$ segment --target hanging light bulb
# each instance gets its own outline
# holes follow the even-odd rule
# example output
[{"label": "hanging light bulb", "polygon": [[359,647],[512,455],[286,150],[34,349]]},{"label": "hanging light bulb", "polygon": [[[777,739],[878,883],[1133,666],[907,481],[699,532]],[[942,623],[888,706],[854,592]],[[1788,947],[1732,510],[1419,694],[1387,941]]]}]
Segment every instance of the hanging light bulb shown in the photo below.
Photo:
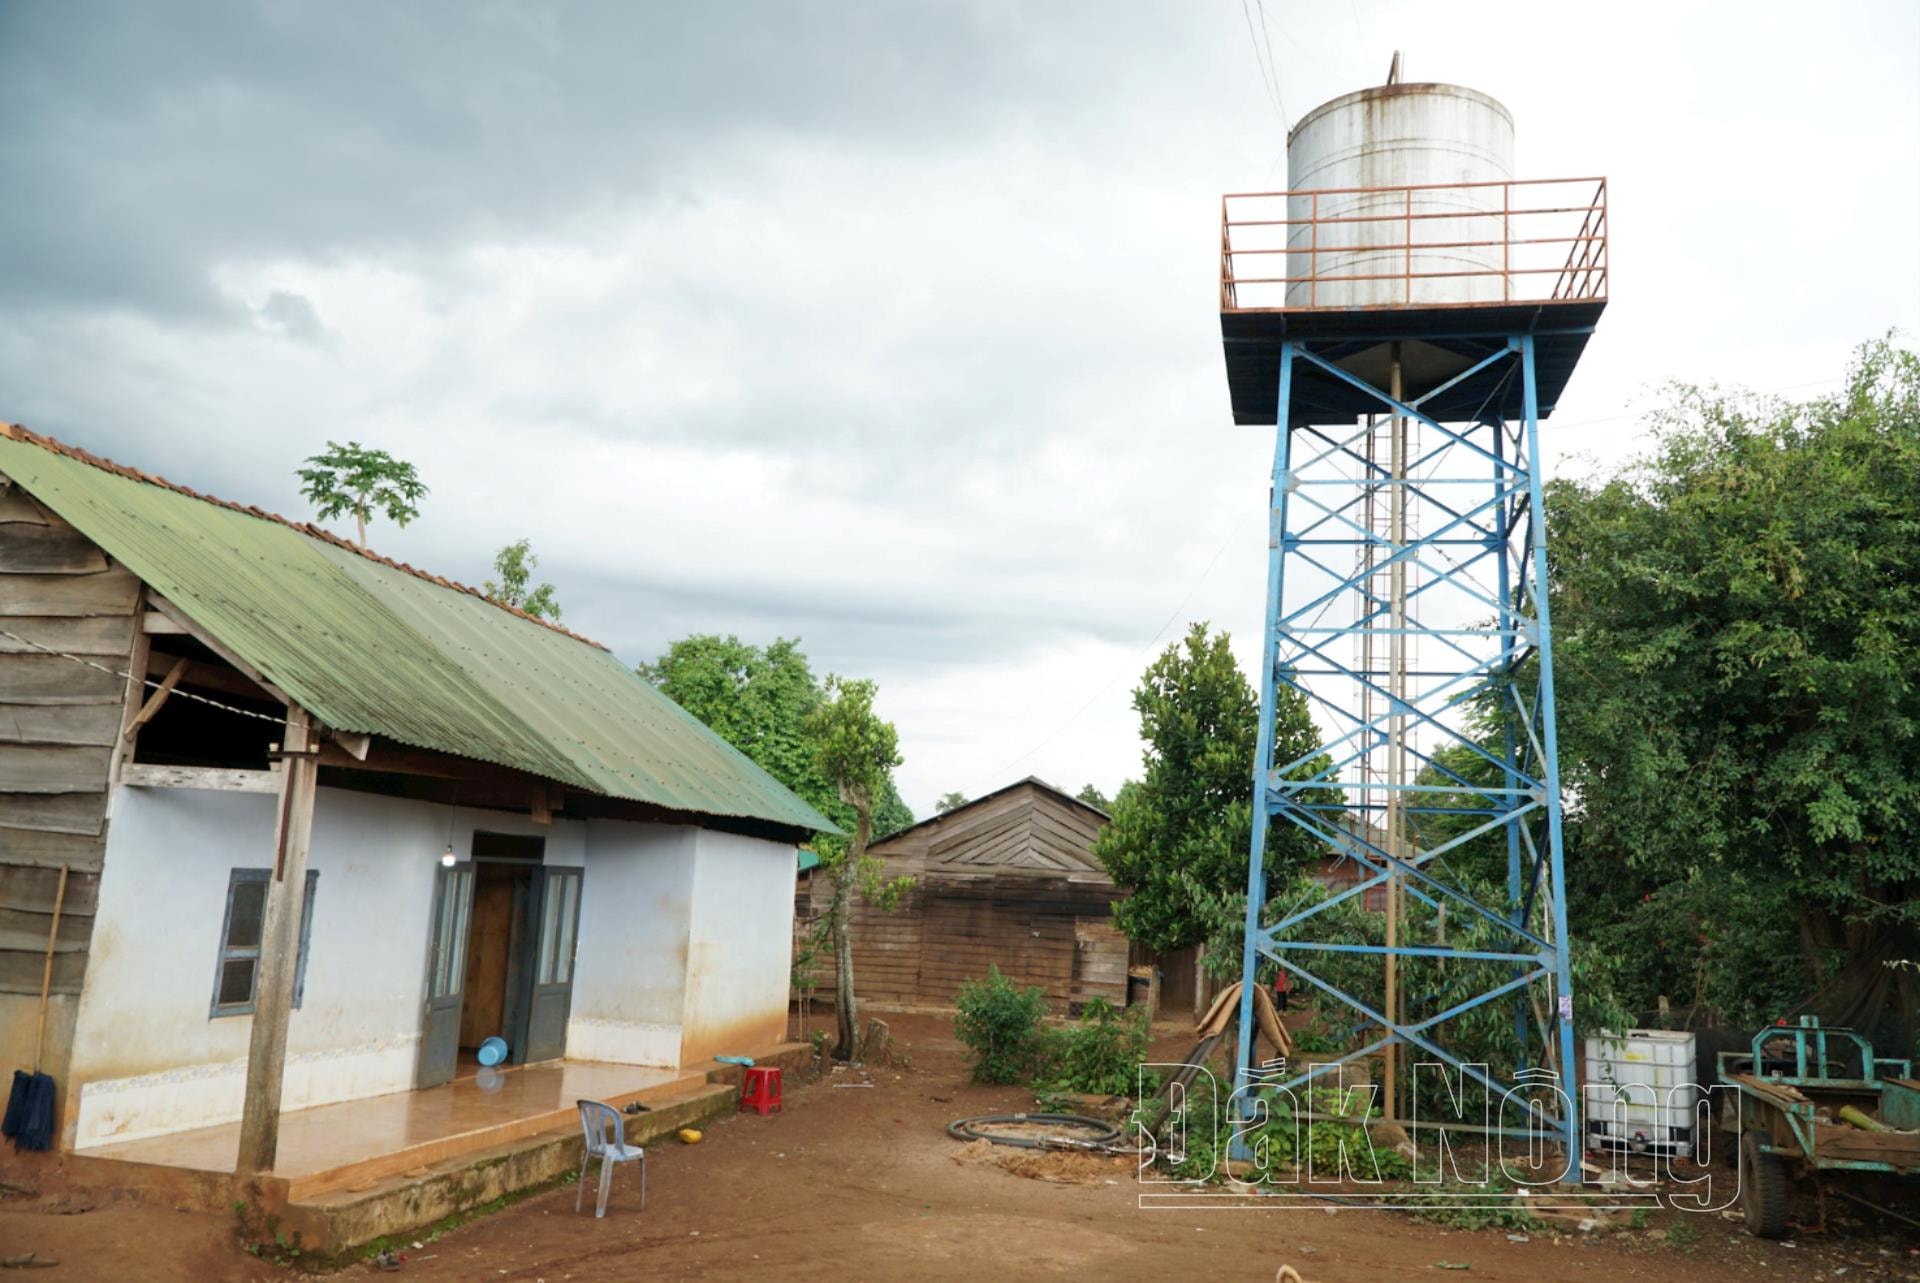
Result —
[{"label": "hanging light bulb", "polygon": [[446,868],[452,868],[456,862],[456,854],[451,844],[449,844],[441,856],[440,861],[441,865]]}]

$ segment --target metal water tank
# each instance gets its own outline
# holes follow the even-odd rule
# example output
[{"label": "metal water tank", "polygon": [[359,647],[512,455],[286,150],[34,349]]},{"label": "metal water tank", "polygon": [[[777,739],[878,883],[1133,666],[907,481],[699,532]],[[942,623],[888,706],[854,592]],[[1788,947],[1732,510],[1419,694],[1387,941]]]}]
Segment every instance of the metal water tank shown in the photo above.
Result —
[{"label": "metal water tank", "polygon": [[1289,190],[1324,193],[1288,197],[1288,277],[1300,279],[1287,286],[1287,306],[1348,308],[1497,301],[1506,296],[1503,204],[1508,190],[1498,184],[1513,177],[1513,122],[1505,106],[1483,93],[1457,85],[1392,83],[1344,95],[1311,110],[1291,131],[1288,141]]}]

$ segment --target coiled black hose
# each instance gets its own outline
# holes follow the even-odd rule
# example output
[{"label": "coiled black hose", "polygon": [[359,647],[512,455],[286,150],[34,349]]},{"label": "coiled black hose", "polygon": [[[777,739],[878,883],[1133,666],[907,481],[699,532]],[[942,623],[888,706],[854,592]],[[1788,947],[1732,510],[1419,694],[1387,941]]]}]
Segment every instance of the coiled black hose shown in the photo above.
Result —
[{"label": "coiled black hose", "polygon": [[[1023,1113],[1019,1114],[990,1114],[955,1120],[946,1129],[949,1136],[962,1141],[986,1140],[991,1143],[1031,1149],[1094,1147],[1106,1146],[1119,1139],[1122,1133],[1122,1126],[1091,1117],[1057,1113]],[[1010,1136],[974,1130],[980,1124],[1036,1125],[1073,1128],[1086,1131],[1089,1135],[1057,1138]]]}]

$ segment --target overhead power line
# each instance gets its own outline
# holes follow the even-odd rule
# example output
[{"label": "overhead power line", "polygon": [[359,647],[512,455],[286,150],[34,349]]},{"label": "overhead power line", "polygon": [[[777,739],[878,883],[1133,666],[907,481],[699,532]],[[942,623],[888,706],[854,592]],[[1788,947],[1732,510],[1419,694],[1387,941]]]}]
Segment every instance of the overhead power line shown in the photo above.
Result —
[{"label": "overhead power line", "polygon": [[1290,118],[1284,104],[1284,96],[1281,90],[1277,67],[1273,52],[1264,9],[1264,0],[1255,0],[1256,9],[1258,13],[1262,40],[1266,56],[1266,65],[1280,111],[1283,127],[1290,127]]},{"label": "overhead power line", "polygon": [[[1269,68],[1270,46],[1267,56],[1263,58],[1261,40],[1255,30],[1252,12],[1246,0],[1240,0],[1251,46],[1266,94],[1284,128],[1288,127],[1288,120],[1276,78]],[[1264,30],[1264,9],[1262,5],[1261,20]]]}]

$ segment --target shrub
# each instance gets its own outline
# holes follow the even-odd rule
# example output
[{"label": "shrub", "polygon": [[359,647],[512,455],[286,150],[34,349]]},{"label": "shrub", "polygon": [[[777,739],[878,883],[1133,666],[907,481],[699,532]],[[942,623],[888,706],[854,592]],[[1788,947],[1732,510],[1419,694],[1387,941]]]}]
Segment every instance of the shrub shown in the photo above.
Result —
[{"label": "shrub", "polygon": [[957,994],[956,1037],[972,1051],[974,1080],[984,1083],[1007,1084],[1023,1080],[1035,1073],[1042,1049],[1043,1035],[1041,1024],[1046,1012],[1043,991],[1038,987],[1018,987],[990,964],[987,979],[965,981]]},{"label": "shrub", "polygon": [[1047,1094],[1078,1093],[1131,1096],[1137,1088],[1139,1068],[1147,1053],[1149,1034],[1145,1007],[1128,1014],[1117,1009],[1104,999],[1096,998],[1087,1003],[1078,1022],[1044,1034],[1040,1073],[1044,1081],[1040,1089]]}]

